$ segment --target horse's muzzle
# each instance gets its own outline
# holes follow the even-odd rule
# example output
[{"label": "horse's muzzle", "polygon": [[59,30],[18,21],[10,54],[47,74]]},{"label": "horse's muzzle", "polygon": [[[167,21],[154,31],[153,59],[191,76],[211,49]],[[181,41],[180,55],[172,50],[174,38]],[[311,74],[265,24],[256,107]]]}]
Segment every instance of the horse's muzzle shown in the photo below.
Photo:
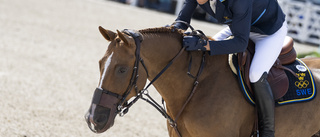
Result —
[{"label": "horse's muzzle", "polygon": [[85,116],[85,118],[89,128],[94,132],[97,133],[101,133],[107,130],[111,127],[113,126],[115,117],[118,113],[117,107],[120,100],[117,98],[108,94],[102,93],[101,90],[97,89],[96,90],[93,97],[92,103],[88,111]]},{"label": "horse's muzzle", "polygon": [[[109,116],[112,116],[110,110],[112,109],[102,107],[100,106],[96,106],[94,109],[94,107],[90,107],[89,111],[86,113],[85,118],[89,128],[94,132],[97,133],[101,133],[107,130],[114,125],[114,121],[116,114],[113,115],[113,118]],[[92,106],[93,106],[96,104],[92,104]]]}]

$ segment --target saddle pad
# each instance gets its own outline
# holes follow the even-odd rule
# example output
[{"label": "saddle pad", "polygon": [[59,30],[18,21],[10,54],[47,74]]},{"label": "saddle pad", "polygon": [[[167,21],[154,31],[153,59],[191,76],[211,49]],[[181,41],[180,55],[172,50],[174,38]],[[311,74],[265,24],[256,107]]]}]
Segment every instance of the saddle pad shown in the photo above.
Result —
[{"label": "saddle pad", "polygon": [[[296,59],[297,60],[293,63],[289,65],[284,66],[290,69],[298,75],[298,77],[295,76],[291,73],[285,70],[287,77],[288,75],[289,83],[289,87],[287,93],[281,98],[275,101],[275,104],[278,106],[293,103],[309,101],[313,99],[315,97],[316,93],[316,89],[313,77],[311,72],[307,66],[300,60]],[[251,93],[246,85],[240,72],[239,67],[236,67],[239,81],[241,89],[245,97],[248,101],[249,102],[254,105],[255,104],[254,100],[254,96]],[[237,66],[239,65],[234,65]]]}]

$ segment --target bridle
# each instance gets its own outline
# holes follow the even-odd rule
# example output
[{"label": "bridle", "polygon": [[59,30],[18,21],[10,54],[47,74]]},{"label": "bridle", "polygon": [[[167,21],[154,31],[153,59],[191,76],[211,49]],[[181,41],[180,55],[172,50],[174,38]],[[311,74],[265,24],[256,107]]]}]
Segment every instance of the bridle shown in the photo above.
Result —
[{"label": "bridle", "polygon": [[[134,64],[133,71],[129,84],[126,90],[122,96],[116,93],[106,90],[100,88],[96,88],[93,96],[92,103],[103,106],[110,105],[108,106],[116,105],[116,110],[114,110],[115,115],[118,114],[121,116],[123,116],[128,112],[130,107],[140,99],[144,100],[150,104],[160,112],[169,122],[170,126],[174,128],[178,136],[181,137],[181,135],[177,128],[177,121],[185,107],[191,99],[199,83],[198,78],[202,72],[204,67],[205,57],[205,53],[203,52],[202,60],[200,67],[196,76],[190,76],[190,69],[188,69],[188,75],[195,79],[193,87],[191,92],[189,96],[182,107],[179,112],[174,119],[167,114],[165,107],[163,107],[159,104],[150,96],[148,92],[148,88],[158,79],[185,50],[185,47],[181,48],[177,55],[165,66],[155,77],[145,88],[139,91],[137,86],[137,82],[139,77],[138,69],[139,71],[139,64],[141,63],[148,77],[148,71],[145,65],[143,60],[140,56],[141,43],[143,39],[142,35],[139,31],[125,29],[122,32],[130,36],[135,40],[136,48],[135,55],[136,59]],[[136,97],[130,102],[126,101],[128,96],[132,92],[133,88],[136,92]],[[104,101],[100,101],[103,96],[110,98],[115,101],[110,102]],[[192,29],[192,34],[198,33],[188,24],[182,21]],[[97,132],[91,128],[90,121],[87,121],[89,127],[93,132]],[[192,59],[191,57],[189,68],[190,68]],[[199,33],[203,34],[202,32]]]}]

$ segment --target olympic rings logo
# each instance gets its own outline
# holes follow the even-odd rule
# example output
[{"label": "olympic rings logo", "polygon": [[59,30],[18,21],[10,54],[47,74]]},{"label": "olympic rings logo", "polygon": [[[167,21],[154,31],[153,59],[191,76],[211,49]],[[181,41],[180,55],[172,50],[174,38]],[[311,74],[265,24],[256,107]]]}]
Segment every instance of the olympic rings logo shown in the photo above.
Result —
[{"label": "olympic rings logo", "polygon": [[309,86],[309,81],[305,80],[306,81],[297,81],[295,82],[295,86],[299,88],[299,89],[306,88],[307,88],[308,84]]}]

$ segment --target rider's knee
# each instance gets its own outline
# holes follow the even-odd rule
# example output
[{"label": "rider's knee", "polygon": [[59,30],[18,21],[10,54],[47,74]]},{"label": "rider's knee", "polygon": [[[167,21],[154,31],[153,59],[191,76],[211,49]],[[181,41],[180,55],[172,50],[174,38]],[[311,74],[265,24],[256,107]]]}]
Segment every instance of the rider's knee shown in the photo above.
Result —
[{"label": "rider's knee", "polygon": [[256,71],[250,71],[249,74],[249,78],[251,83],[255,83],[256,82],[260,79],[264,72]]}]

